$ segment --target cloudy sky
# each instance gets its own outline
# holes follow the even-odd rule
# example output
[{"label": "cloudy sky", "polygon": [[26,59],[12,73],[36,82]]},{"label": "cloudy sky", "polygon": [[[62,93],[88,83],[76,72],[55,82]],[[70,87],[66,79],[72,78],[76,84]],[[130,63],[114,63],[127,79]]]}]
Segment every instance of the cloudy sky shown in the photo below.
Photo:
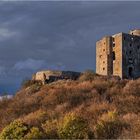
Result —
[{"label": "cloudy sky", "polygon": [[46,69],[57,69],[66,70],[83,71],[87,69],[91,69],[95,70],[95,42],[105,35],[114,34],[120,32],[127,32],[131,29],[140,28],[140,2],[92,2],[81,1],[61,2],[55,1],[51,2],[27,1],[14,1],[12,2],[0,2],[0,93],[8,92],[9,93],[14,93],[19,87],[23,79],[30,78],[33,73],[39,70]]}]

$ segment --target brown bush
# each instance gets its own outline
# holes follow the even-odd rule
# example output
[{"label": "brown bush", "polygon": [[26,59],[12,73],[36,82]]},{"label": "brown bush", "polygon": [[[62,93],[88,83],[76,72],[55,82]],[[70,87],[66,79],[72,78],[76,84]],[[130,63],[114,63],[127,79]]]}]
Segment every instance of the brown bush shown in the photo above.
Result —
[{"label": "brown bush", "polygon": [[32,112],[19,119],[23,121],[21,122],[23,122],[31,126],[35,126],[40,127],[42,123],[46,121],[49,117],[46,111],[40,110],[36,110],[38,111]]},{"label": "brown bush", "polygon": [[33,85],[35,85],[42,86],[42,82],[41,81],[31,80],[24,80],[22,83],[22,87],[25,88],[29,87]]},{"label": "brown bush", "polygon": [[[50,84],[44,85],[39,85],[35,83],[29,83],[28,88],[27,86],[19,90],[15,96],[11,99],[4,100],[0,101],[0,131],[8,124],[16,119],[21,119],[31,126],[37,126],[40,130],[41,124],[47,121],[54,120],[58,121],[64,116],[68,113],[71,112],[75,113],[83,118],[88,121],[89,127],[93,129],[96,125],[100,119],[102,115],[110,111],[115,110],[118,112],[118,118],[124,117],[119,121],[128,123],[131,126],[127,129],[122,129],[123,133],[122,135],[120,131],[120,138],[128,138],[127,136],[130,134],[130,137],[138,138],[139,129],[139,125],[140,103],[139,95],[140,87],[140,80],[123,80],[113,79],[111,80],[107,77],[97,76],[95,74],[93,79],[85,80],[80,81],[80,80],[75,81],[67,80],[58,81]],[[124,116],[128,114],[134,114],[137,116],[133,118],[132,115],[130,121]],[[43,112],[47,112],[48,113],[41,118]],[[128,133],[130,128],[132,133]]]},{"label": "brown bush", "polygon": [[130,80],[123,89],[123,92],[125,96],[128,96],[128,93],[130,95],[131,93],[131,95],[140,97],[140,79],[136,79],[138,80]]},{"label": "brown bush", "polygon": [[84,81],[90,81],[94,80],[95,76],[97,76],[97,75],[94,71],[90,70],[88,70],[84,72],[83,73],[79,78],[79,81],[83,82]]}]

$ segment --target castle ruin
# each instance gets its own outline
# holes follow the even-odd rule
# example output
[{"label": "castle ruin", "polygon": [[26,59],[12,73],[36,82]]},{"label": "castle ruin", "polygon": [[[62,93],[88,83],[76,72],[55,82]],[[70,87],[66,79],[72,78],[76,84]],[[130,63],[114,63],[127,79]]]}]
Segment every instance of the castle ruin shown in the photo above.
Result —
[{"label": "castle ruin", "polygon": [[79,72],[69,71],[65,71],[51,70],[47,70],[43,71],[40,71],[33,75],[32,80],[41,81],[42,81],[43,84],[48,83],[49,83],[59,80],[66,80],[71,79],[69,80],[74,80],[78,79],[81,73]]},{"label": "castle ruin", "polygon": [[106,36],[102,38],[102,39],[96,42],[96,73],[100,75],[104,75],[109,76],[113,75],[114,76],[118,76],[123,79],[134,79],[140,77],[140,29],[136,29],[138,30],[132,30],[128,33],[120,33],[110,36]]}]

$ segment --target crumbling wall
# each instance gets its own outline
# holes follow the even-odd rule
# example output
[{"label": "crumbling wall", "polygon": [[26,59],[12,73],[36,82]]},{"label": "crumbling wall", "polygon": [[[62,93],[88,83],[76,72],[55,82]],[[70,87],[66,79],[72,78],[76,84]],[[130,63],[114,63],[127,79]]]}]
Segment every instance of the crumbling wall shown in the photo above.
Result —
[{"label": "crumbling wall", "polygon": [[123,78],[128,78],[130,79],[140,77],[140,36],[127,34],[123,34],[123,60],[122,58],[123,62]]},{"label": "crumbling wall", "polygon": [[122,79],[122,33],[120,33],[112,36],[113,38],[113,43],[112,41],[113,45],[113,52],[111,53],[114,53],[113,60],[112,58],[113,62],[113,75],[116,76],[120,76]]},{"label": "crumbling wall", "polygon": [[123,33],[119,33],[114,35],[110,37],[105,37],[97,42],[96,45],[96,73],[100,74],[101,75],[107,75],[107,76],[111,75],[118,76],[121,78],[126,78],[131,79],[140,77],[140,30],[133,30],[128,33],[130,34]]},{"label": "crumbling wall", "polygon": [[36,73],[34,77],[34,80],[38,80],[43,82],[43,84],[52,82],[57,80],[66,79],[77,80],[75,79],[79,78],[80,74],[80,72],[66,71],[60,71],[52,70],[48,70],[46,71],[41,71]]},{"label": "crumbling wall", "polygon": [[112,37],[108,36],[106,37],[105,37],[97,42],[96,45],[96,72],[97,74],[106,75],[111,75],[112,73]]}]

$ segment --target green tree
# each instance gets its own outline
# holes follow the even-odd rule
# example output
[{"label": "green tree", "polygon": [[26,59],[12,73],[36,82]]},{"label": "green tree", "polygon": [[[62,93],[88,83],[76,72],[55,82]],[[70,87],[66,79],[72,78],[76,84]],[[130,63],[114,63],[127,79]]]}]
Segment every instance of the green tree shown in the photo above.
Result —
[{"label": "green tree", "polygon": [[89,134],[92,134],[88,132],[90,131],[89,130],[87,121],[82,118],[79,117],[72,113],[67,115],[64,118],[64,119],[60,124],[58,131],[59,137],[62,139],[85,139],[89,138]]},{"label": "green tree", "polygon": [[36,127],[32,127],[28,133],[24,138],[27,139],[40,139],[44,137],[43,131],[42,133],[39,129],[39,128]]},{"label": "green tree", "polygon": [[13,122],[9,124],[9,125],[4,128],[0,135],[0,139],[7,139],[5,140],[12,139],[20,139],[24,137],[24,136],[28,131],[29,130],[27,125],[24,124],[20,121],[13,121]]}]

